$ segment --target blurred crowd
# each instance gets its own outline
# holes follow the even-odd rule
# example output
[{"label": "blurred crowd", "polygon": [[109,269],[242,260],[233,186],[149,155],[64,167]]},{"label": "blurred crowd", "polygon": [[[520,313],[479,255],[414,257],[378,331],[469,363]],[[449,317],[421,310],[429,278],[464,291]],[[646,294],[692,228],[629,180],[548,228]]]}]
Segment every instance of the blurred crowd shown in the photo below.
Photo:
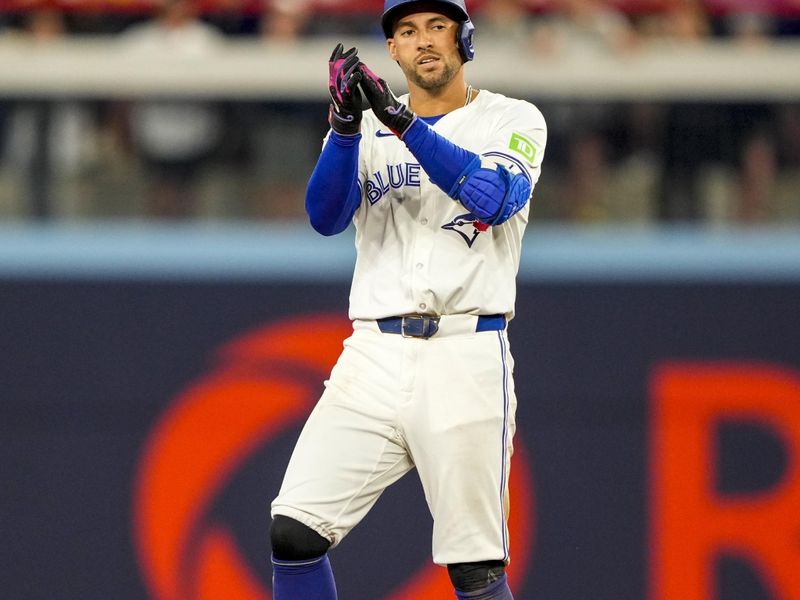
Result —
[{"label": "blurred crowd", "polygon": [[[133,217],[153,219],[182,218],[294,219],[303,217],[303,192],[327,126],[325,106],[312,102],[230,102],[193,99],[132,101],[4,98],[0,82],[0,219]],[[582,222],[681,221],[800,222],[800,97],[783,101],[718,102],[590,101],[564,99],[540,101],[531,97],[548,119],[549,139],[544,175],[536,191],[534,218]],[[208,55],[231,37],[291,44],[319,35],[378,36],[382,1],[310,0],[5,0],[0,16],[0,39],[45,44],[70,36],[103,35],[116,37],[122,47],[154,57],[166,54]],[[468,3],[477,28],[477,46],[501,41],[556,60],[568,53],[607,54],[622,58],[654,41],[693,45],[722,40],[757,49],[787,41],[800,43],[800,0],[478,0]]]}]

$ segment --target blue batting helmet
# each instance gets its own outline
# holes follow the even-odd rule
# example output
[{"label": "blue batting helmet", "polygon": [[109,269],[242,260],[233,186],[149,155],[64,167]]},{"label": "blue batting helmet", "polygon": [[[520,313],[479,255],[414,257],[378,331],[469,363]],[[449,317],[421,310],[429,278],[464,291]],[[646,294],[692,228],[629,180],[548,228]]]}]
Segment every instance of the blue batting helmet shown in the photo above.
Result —
[{"label": "blue batting helmet", "polygon": [[384,0],[384,10],[381,20],[382,28],[387,39],[392,37],[394,24],[400,14],[408,14],[414,10],[414,5],[419,5],[423,8],[437,9],[460,24],[458,32],[458,45],[461,56],[465,62],[473,60],[475,52],[473,40],[474,36],[474,26],[469,17],[464,0]]}]

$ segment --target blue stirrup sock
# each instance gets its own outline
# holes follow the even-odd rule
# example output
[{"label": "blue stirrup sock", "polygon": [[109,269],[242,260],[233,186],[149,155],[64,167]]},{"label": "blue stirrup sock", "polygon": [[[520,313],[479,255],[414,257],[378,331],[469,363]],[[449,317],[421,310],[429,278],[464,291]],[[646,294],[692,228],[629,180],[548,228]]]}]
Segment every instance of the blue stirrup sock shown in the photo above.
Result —
[{"label": "blue stirrup sock", "polygon": [[455,591],[457,600],[513,600],[513,596],[507,582],[507,577],[504,573],[501,578],[482,589],[470,592]]},{"label": "blue stirrup sock", "polygon": [[327,554],[317,558],[298,561],[285,561],[272,558],[273,570],[273,600],[337,600],[337,593],[333,574]]}]

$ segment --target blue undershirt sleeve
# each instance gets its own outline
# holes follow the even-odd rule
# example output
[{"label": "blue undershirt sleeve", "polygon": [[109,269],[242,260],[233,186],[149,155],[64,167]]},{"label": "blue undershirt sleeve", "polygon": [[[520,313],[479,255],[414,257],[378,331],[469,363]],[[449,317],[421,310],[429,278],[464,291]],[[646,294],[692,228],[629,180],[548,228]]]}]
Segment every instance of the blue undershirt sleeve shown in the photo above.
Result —
[{"label": "blue undershirt sleeve", "polygon": [[361,202],[361,192],[358,182],[358,166],[360,134],[349,136],[344,136],[332,131],[311,176],[306,190],[305,207],[312,227],[321,234],[328,236],[340,233],[346,229]]},{"label": "blue undershirt sleeve", "polygon": [[458,146],[436,132],[420,118],[416,118],[403,137],[403,141],[433,182],[453,199],[459,199],[457,194],[465,178],[480,167],[480,157],[476,154]]},{"label": "blue undershirt sleeve", "polygon": [[455,200],[459,201],[483,222],[492,225],[498,225],[506,221],[525,205],[530,194],[530,185],[523,175],[512,176],[507,169],[498,165],[496,169],[482,168],[480,156],[453,143],[437,133],[421,118],[417,118],[408,129],[402,139],[433,182]]}]

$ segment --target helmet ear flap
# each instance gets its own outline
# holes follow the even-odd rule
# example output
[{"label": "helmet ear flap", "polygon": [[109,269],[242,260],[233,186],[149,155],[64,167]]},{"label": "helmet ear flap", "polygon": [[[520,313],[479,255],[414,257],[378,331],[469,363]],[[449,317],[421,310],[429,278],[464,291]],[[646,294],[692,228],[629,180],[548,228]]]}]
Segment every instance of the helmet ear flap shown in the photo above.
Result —
[{"label": "helmet ear flap", "polygon": [[471,20],[467,19],[461,23],[458,32],[458,43],[459,51],[465,63],[473,60],[475,54],[474,43],[474,34],[475,28]]}]

